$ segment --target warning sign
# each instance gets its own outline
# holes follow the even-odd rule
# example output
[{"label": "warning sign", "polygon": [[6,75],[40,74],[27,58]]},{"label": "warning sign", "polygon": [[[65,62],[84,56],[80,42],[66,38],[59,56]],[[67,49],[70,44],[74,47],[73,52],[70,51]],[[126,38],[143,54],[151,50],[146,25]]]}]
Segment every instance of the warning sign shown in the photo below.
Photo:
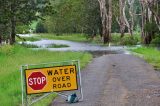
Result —
[{"label": "warning sign", "polygon": [[63,91],[76,90],[78,89],[77,76],[76,66],[74,65],[71,65],[67,66],[63,66],[53,67],[45,68],[33,69],[29,69],[25,70],[26,86],[27,86],[26,88],[27,94],[42,93],[46,92],[50,92]]}]

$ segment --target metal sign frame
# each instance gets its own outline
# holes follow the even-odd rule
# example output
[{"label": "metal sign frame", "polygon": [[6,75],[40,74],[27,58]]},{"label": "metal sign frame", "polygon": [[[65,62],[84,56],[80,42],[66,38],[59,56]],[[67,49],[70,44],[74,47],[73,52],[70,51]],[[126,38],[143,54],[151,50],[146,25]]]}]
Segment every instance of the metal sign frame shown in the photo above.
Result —
[{"label": "metal sign frame", "polygon": [[[27,106],[31,105],[36,102],[37,102],[42,99],[53,93],[57,94],[61,96],[66,99],[67,99],[67,97],[72,93],[70,92],[74,92],[78,93],[78,97],[79,101],[83,101],[83,94],[82,85],[81,78],[80,65],[80,61],[78,60],[73,60],[69,61],[55,62],[46,63],[36,64],[30,64],[22,65],[21,68],[21,81],[22,97],[22,106]],[[62,65],[60,66],[67,65],[76,65],[77,77],[78,83],[77,81],[78,85],[78,90],[68,91],[63,91],[63,93],[61,92],[55,92],[41,93],[39,94],[43,94],[43,95],[35,99],[29,101],[28,97],[33,95],[33,96],[36,94],[29,94],[29,96],[26,92],[26,87],[25,72],[26,69],[41,68],[45,68],[49,66],[50,67],[59,66]]]}]

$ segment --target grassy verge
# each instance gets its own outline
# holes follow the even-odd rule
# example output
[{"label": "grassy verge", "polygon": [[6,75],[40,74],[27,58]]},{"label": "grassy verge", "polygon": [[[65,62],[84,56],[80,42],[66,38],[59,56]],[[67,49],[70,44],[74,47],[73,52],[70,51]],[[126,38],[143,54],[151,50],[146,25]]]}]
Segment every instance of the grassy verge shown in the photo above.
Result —
[{"label": "grassy verge", "polygon": [[160,69],[160,50],[159,52],[156,48],[148,47],[139,47],[141,48],[133,49],[132,51],[142,55],[141,57],[142,57],[149,63],[155,67],[155,69]]},{"label": "grassy verge", "polygon": [[23,43],[21,44],[23,47],[30,48],[40,48],[36,45]]},{"label": "grassy verge", "polygon": [[[83,67],[90,61],[92,57],[90,54],[86,53],[84,54],[80,52],[53,52],[45,50],[41,50],[35,51],[28,49],[19,45],[14,45],[16,46],[4,46],[0,47],[0,89],[1,93],[0,94],[0,102],[1,106],[17,106],[21,105],[21,93],[20,74],[20,66],[24,64],[40,63],[58,61],[72,60],[80,59],[81,63],[81,67]],[[43,104],[42,102],[39,102],[37,106],[41,106],[44,105],[44,106],[48,105],[54,97],[54,95],[52,95],[48,98],[43,100]]]},{"label": "grassy verge", "polygon": [[22,39],[16,37],[16,41],[19,41],[17,42],[22,41],[23,43],[24,39],[26,41],[31,41],[31,42],[40,40],[40,38],[36,37],[21,37]]}]

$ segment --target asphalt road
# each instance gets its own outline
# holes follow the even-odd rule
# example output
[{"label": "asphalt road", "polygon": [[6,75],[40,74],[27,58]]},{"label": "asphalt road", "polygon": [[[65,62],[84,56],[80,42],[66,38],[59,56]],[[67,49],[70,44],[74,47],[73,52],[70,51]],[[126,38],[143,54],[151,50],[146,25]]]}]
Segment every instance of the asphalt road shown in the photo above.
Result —
[{"label": "asphalt road", "polygon": [[160,106],[160,80],[157,75],[152,66],[147,63],[143,60],[137,57],[131,55],[119,54],[112,54],[110,55],[105,55],[100,57],[94,58],[92,62],[82,71],[82,82],[83,86],[84,100],[81,102],[76,103],[72,104],[66,103],[64,99],[60,97],[57,97],[51,104],[51,106]]}]

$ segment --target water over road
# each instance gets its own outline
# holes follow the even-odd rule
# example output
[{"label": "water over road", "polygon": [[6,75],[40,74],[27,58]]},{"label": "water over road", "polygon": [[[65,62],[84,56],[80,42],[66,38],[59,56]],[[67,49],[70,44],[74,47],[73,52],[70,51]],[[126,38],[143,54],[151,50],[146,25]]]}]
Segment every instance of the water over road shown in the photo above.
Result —
[{"label": "water over road", "polygon": [[[113,46],[109,47],[107,46],[103,46],[87,43],[75,42],[71,41],[61,40],[53,40],[43,39],[39,41],[36,41],[32,42],[28,41],[25,43],[36,45],[40,47],[40,48],[37,49],[45,49],[53,51],[107,51],[110,52],[108,51],[116,52],[114,51],[119,52],[128,52],[126,51],[125,51],[123,46]],[[56,44],[59,45],[64,44],[62,45],[67,45],[70,47],[58,48],[45,48],[50,45],[52,44]]]}]

